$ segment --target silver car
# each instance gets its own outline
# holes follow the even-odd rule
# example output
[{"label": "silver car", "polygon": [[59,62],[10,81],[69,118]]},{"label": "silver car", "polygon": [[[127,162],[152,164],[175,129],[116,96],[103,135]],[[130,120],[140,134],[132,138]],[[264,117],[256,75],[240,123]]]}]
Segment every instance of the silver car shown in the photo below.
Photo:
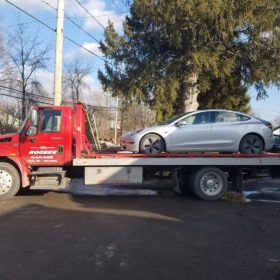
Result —
[{"label": "silver car", "polygon": [[243,113],[225,110],[202,110],[200,111],[190,112],[173,118],[160,124],[160,125],[148,128],[139,129],[135,131],[126,133],[121,136],[121,142],[124,149],[129,151],[150,154],[156,154],[164,152],[180,153],[183,152],[239,152],[243,154],[258,154],[271,149],[274,143],[271,123]]}]

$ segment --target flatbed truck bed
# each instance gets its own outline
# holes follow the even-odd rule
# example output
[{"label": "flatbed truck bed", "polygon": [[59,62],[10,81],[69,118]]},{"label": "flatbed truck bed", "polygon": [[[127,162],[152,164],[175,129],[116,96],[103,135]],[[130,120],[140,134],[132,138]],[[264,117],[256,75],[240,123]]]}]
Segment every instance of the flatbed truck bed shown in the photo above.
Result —
[{"label": "flatbed truck bed", "polygon": [[230,182],[234,189],[241,192],[244,179],[256,176],[280,176],[280,154],[265,153],[261,154],[230,154],[208,153],[174,154],[164,153],[156,155],[152,154],[117,153],[93,152],[93,146],[89,141],[86,134],[86,114],[84,104],[78,103],[73,106],[34,106],[23,123],[19,132],[0,136],[0,199],[5,199],[16,195],[21,188],[44,189],[65,189],[70,179],[78,177],[83,178],[86,185],[107,184],[140,184],[148,180],[156,178],[172,180],[175,192],[182,193],[190,190],[203,200],[216,200],[222,197],[227,190]]}]

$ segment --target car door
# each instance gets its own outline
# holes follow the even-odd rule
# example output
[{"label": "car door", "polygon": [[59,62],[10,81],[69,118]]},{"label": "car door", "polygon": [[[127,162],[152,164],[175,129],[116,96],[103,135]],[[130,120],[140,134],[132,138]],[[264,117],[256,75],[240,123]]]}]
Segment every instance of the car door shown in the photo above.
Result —
[{"label": "car door", "polygon": [[248,117],[243,115],[236,112],[226,111],[215,111],[213,116],[212,131],[212,141],[213,147],[216,147],[217,151],[237,151],[239,146],[240,139],[243,134],[244,129],[246,129],[246,125],[245,121],[250,119]]},{"label": "car door", "polygon": [[64,163],[65,155],[64,143],[65,129],[62,123],[62,111],[58,110],[48,109],[49,108],[39,110],[39,122],[38,131],[36,135],[30,136],[27,132],[23,132],[20,137],[20,149],[21,155],[25,161],[32,165],[49,165],[47,166],[56,165],[61,165]]},{"label": "car door", "polygon": [[211,113],[207,111],[208,112],[199,112],[188,116],[182,119],[177,123],[175,124],[176,128],[171,135],[171,144],[170,151],[184,152],[191,151],[204,151],[208,150],[208,146],[211,133]]}]

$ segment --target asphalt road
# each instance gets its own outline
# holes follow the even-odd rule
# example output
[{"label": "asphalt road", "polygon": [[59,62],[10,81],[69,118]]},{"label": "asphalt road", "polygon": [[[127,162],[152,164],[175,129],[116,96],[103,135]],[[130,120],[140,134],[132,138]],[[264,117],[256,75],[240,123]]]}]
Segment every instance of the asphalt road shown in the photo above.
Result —
[{"label": "asphalt road", "polygon": [[0,280],[51,279],[92,279],[96,280],[119,279],[130,280],[169,279],[216,279],[241,279],[257,279],[280,280],[280,203],[252,201],[244,203],[227,201],[207,202],[191,197],[179,197],[175,195],[137,196],[80,196],[62,193],[41,193],[35,192],[0,203]]}]

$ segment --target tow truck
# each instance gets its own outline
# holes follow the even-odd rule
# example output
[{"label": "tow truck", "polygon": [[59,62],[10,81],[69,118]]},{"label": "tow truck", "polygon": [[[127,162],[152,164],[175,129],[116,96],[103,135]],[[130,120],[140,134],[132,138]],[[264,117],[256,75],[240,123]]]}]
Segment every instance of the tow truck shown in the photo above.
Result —
[{"label": "tow truck", "polygon": [[216,200],[221,198],[230,186],[241,193],[244,179],[256,176],[280,176],[280,153],[250,154],[225,154],[211,153],[189,154],[171,154],[165,153],[161,154],[105,153],[95,151],[86,134],[86,108],[82,103],[78,103],[73,106],[50,106],[46,107],[34,106],[16,134],[8,134],[0,136],[0,200],[15,196],[21,188],[61,190],[66,189],[70,179],[78,177],[83,178],[85,185],[120,184],[138,185],[150,179],[161,177],[161,180],[167,178],[172,181],[174,192],[183,193],[190,190],[203,200]]}]

